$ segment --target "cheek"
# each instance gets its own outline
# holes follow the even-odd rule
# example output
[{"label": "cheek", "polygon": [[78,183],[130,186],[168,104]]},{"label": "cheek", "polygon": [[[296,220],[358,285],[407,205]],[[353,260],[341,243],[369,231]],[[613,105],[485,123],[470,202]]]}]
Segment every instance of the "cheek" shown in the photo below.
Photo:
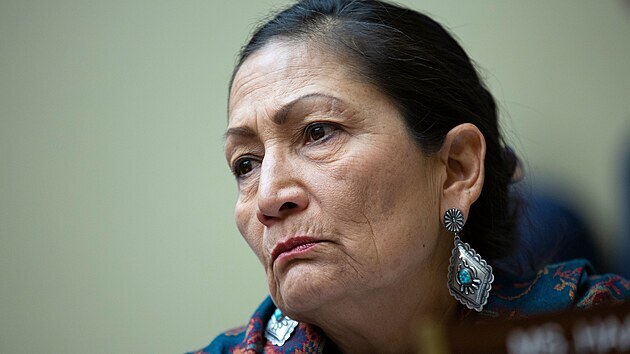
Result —
[{"label": "cheek", "polygon": [[256,254],[260,261],[264,264],[263,239],[263,232],[262,225],[258,221],[252,208],[246,203],[242,203],[239,201],[235,208],[235,219],[238,230],[254,253]]},{"label": "cheek", "polygon": [[[371,153],[369,160],[356,158],[342,167],[345,177],[343,181],[347,195],[344,200],[352,205],[346,204],[347,209],[338,211],[354,218],[361,218],[369,223],[375,237],[379,238],[386,237],[388,242],[402,242],[413,236],[416,240],[429,236],[427,228],[434,221],[440,219],[436,215],[438,207],[436,189],[428,172],[429,167],[426,159],[409,148],[410,152],[397,156],[386,153]],[[361,214],[348,215],[349,212]]]},{"label": "cheek", "polygon": [[345,160],[334,166],[326,165],[319,172],[312,180],[313,192],[313,196],[320,201],[322,216],[327,217],[342,221],[344,225],[349,222],[350,226],[365,223],[365,198],[369,188],[365,178],[356,173],[356,168],[352,162]]},{"label": "cheek", "polygon": [[343,161],[335,168],[326,172],[332,176],[331,181],[322,186],[330,195],[329,200],[333,201],[338,208],[337,212],[355,219],[359,217],[363,219],[368,218],[386,219],[396,212],[396,208],[401,202],[401,197],[410,192],[405,187],[409,182],[409,173],[398,168],[387,155],[381,156],[375,152],[361,156],[353,156]]}]

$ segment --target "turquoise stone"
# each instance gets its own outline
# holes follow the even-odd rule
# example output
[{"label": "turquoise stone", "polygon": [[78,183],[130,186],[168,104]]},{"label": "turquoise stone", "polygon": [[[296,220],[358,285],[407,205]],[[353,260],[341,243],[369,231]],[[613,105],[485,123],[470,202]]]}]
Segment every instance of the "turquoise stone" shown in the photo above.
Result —
[{"label": "turquoise stone", "polygon": [[463,268],[465,269],[460,270],[458,274],[458,278],[461,284],[466,285],[471,284],[472,282],[472,277],[471,273],[469,269]]},{"label": "turquoise stone", "polygon": [[274,312],[274,316],[277,321],[280,321],[282,319],[283,315],[280,309],[279,308],[275,308],[277,309]]}]

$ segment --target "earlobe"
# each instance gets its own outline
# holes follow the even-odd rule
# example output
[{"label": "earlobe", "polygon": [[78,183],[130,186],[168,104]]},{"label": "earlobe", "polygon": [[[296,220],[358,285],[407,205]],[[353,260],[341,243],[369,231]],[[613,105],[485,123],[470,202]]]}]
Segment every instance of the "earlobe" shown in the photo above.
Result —
[{"label": "earlobe", "polygon": [[486,150],[485,140],[483,135],[475,125],[468,123],[455,126],[446,136],[439,152],[439,157],[445,169],[445,174],[442,187],[442,195],[440,208],[442,213],[451,208],[459,208],[466,216],[473,202],[477,200],[483,187],[484,179],[484,162]]}]

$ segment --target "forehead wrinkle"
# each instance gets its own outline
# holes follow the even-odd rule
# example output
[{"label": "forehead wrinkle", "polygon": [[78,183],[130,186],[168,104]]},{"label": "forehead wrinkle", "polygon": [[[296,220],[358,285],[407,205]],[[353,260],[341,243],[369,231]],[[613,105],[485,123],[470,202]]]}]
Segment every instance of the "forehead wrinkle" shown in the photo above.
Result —
[{"label": "forehead wrinkle", "polygon": [[[272,72],[261,73],[257,71],[254,71],[242,78],[238,78],[235,82],[232,87],[231,98],[239,97],[241,100],[262,89],[266,89],[269,84],[273,84],[284,79],[285,78],[277,78],[273,79],[270,83],[262,85],[257,85],[258,82],[265,79],[267,76],[283,70],[284,69],[280,68]],[[234,100],[231,104],[234,105]]]},{"label": "forehead wrinkle", "polygon": [[[248,138],[256,138],[260,132],[256,130],[260,118],[282,126],[288,119],[290,112],[299,97],[283,105],[283,101],[287,101],[304,91],[303,96],[316,96],[308,91],[314,91],[323,97],[327,98],[326,106],[321,105],[312,109],[325,114],[341,114],[345,116],[350,116],[354,115],[348,105],[339,99],[321,92],[321,88],[334,94],[337,88],[326,85],[319,87],[317,78],[328,78],[339,79],[336,75],[340,69],[330,61],[323,60],[310,51],[300,54],[293,51],[288,55],[293,59],[270,62],[265,55],[259,57],[255,54],[240,68],[233,83],[228,113],[228,122],[236,123],[236,127],[247,127],[249,119],[254,117],[254,126],[248,129],[230,130],[226,131],[225,137],[236,134]],[[318,59],[315,64],[309,62],[311,58]]]},{"label": "forehead wrinkle", "polygon": [[[293,96],[296,91],[305,91],[312,85],[317,77],[325,77],[324,73],[320,69],[306,68],[297,64],[290,64],[290,65],[262,73],[254,72],[248,73],[239,79],[234,83],[228,113],[230,122],[232,116],[237,118],[242,108],[246,111],[253,106],[255,109],[265,105],[262,100],[267,100],[268,107],[261,107],[265,110],[264,115],[275,123],[280,125],[284,123],[286,115],[290,107],[284,107],[289,106],[294,102],[284,105],[277,101],[281,101],[283,96]],[[270,94],[265,92],[258,94],[261,90],[270,90],[274,91]],[[275,107],[279,107],[274,114],[272,113]]]},{"label": "forehead wrinkle", "polygon": [[[233,84],[232,90],[229,101],[228,112],[228,121],[232,120],[231,117],[239,103],[246,102],[240,106],[253,105],[249,102],[254,102],[253,106],[255,107],[260,105],[263,99],[268,98],[273,102],[272,106],[281,106],[272,101],[278,101],[280,97],[288,95],[298,89],[303,88],[311,81],[310,79],[316,75],[309,70],[296,65],[278,68],[264,73],[260,73],[256,71],[250,73]],[[260,93],[261,98],[255,96],[262,90],[268,89],[275,85],[276,87],[272,95]]]},{"label": "forehead wrinkle", "polygon": [[[303,63],[291,62],[272,69],[267,66],[263,66],[263,70],[257,70],[263,65],[257,65],[253,67],[242,67],[237,74],[236,78],[232,86],[232,97],[245,96],[260,89],[264,88],[287,79],[290,85],[283,85],[283,87],[290,87],[297,84],[298,88],[303,83],[299,81],[306,78],[308,80],[322,74],[321,69],[308,66],[306,68]],[[257,85],[258,81],[268,79],[269,75],[273,77],[270,82],[263,85]],[[241,77],[242,71],[250,72]],[[248,90],[252,85],[254,87]]]}]

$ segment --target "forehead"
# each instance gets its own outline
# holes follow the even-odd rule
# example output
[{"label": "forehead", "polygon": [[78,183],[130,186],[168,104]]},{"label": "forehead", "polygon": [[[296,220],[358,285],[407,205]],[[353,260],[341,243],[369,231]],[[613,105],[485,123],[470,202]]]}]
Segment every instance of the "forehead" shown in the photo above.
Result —
[{"label": "forehead", "polygon": [[345,64],[336,56],[327,51],[301,43],[293,43],[271,42],[252,54],[249,58],[245,60],[235,75],[230,94],[228,115],[231,125],[245,116],[251,116],[253,109],[272,110],[280,107],[298,97],[316,92],[331,93],[344,93],[352,83],[357,81],[350,77]]}]

